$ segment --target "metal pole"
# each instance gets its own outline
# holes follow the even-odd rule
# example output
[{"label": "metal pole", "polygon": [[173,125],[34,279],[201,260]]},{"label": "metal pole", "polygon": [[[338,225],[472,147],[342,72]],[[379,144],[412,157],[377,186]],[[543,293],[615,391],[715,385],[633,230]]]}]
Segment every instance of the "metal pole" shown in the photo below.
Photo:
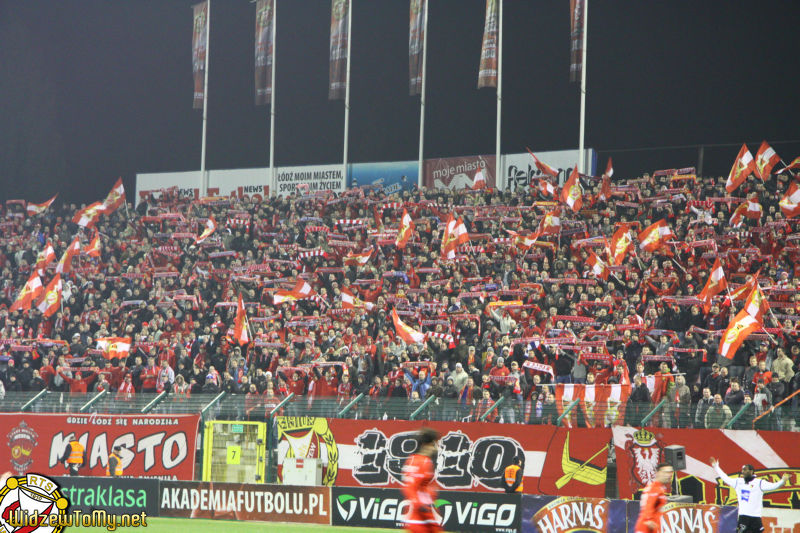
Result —
[{"label": "metal pole", "polygon": [[569,413],[579,404],[579,399],[575,399],[570,403],[560,416],[556,419],[556,426],[560,426],[562,420],[569,415]]},{"label": "metal pole", "polygon": [[84,412],[88,410],[91,406],[107,394],[107,390],[103,390],[94,396],[86,403],[79,409],[79,412]]},{"label": "metal pole", "polygon": [[427,29],[428,19],[428,4],[429,0],[424,0],[423,25],[423,38],[422,61],[421,89],[420,96],[420,121],[419,140],[418,163],[418,190],[423,186],[423,161],[424,139],[424,125],[426,97],[426,75],[427,53],[427,45],[428,33]]},{"label": "metal pole", "polygon": [[201,419],[205,420],[205,415],[208,410],[213,406],[217,404],[220,400],[226,396],[226,391],[222,391],[209,402],[206,406],[202,408],[200,412],[201,416]]},{"label": "metal pole", "polygon": [[749,407],[754,406],[751,401],[751,403],[745,403],[740,409],[733,417],[728,423],[725,427],[729,429],[733,428],[735,423],[740,419]]},{"label": "metal pole", "polygon": [[499,408],[499,406],[503,404],[506,398],[505,396],[501,396],[488,410],[479,417],[479,422],[484,422],[489,415],[494,411]]},{"label": "metal pole", "polygon": [[209,47],[210,39],[210,20],[211,0],[207,0],[206,36],[205,51],[204,86],[203,99],[202,133],[201,156],[201,197],[207,196],[209,183],[208,176],[206,170],[206,155],[207,133],[207,114],[208,92],[209,61],[210,51]]},{"label": "metal pole", "polygon": [[497,82],[496,125],[496,142],[495,157],[496,155],[495,181],[498,187],[501,180],[501,126],[502,104],[502,50],[503,38],[502,34],[503,24],[503,0],[499,0],[498,7],[498,45],[497,49],[498,59]]},{"label": "metal pole", "polygon": [[272,54],[271,77],[270,115],[270,196],[275,196],[277,184],[276,181],[274,157],[275,145],[275,89],[276,81],[275,77],[276,69],[276,25],[277,21],[276,12],[276,7],[279,0],[273,0],[272,21]]},{"label": "metal pole", "polygon": [[343,179],[347,182],[348,152],[349,122],[350,100],[350,70],[352,37],[351,33],[352,23],[352,16],[353,0],[348,0],[347,27],[347,33],[348,37],[347,50],[346,80],[345,101],[344,135],[343,152]]},{"label": "metal pole", "polygon": [[417,416],[423,412],[432,402],[436,400],[436,396],[430,395],[414,412],[413,411],[408,419],[412,421],[415,420]]},{"label": "metal pole", "polygon": [[168,394],[168,390],[165,390],[160,393],[144,407],[140,411],[141,414],[147,414],[162,401],[165,399]]},{"label": "metal pole", "polygon": [[589,0],[584,0],[583,26],[582,45],[582,60],[581,73],[580,96],[579,144],[579,158],[578,169],[579,173],[586,173],[585,164],[584,139],[585,135],[585,117],[586,95],[587,50],[588,11],[588,6]]},{"label": "metal pole", "polygon": [[351,409],[365,396],[364,393],[360,393],[360,394],[347,404],[338,414],[338,418],[344,418]]},{"label": "metal pole", "polygon": [[24,404],[20,409],[21,412],[25,412],[29,408],[36,402],[41,398],[48,393],[48,389],[43,389]]},{"label": "metal pole", "polygon": [[656,406],[652,411],[647,414],[642,420],[640,426],[643,427],[648,424],[651,418],[667,403],[667,398],[663,398]]}]

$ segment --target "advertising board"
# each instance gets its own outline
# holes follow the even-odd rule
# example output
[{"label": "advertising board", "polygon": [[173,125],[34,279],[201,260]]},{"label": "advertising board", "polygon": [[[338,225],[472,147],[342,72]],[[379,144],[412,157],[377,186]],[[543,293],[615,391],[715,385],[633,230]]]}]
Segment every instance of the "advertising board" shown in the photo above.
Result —
[{"label": "advertising board", "polygon": [[366,163],[356,163],[349,165],[348,180],[348,188],[365,187],[363,186],[379,189],[382,194],[390,194],[402,191],[409,191],[417,185],[419,172],[418,161],[409,161]]},{"label": "advertising board", "polygon": [[[502,175],[498,181],[498,188],[505,191],[518,191],[527,190],[532,180],[538,179],[544,175],[535,165],[532,156],[527,152],[515,154],[507,154],[502,157]],[[535,152],[536,156],[543,162],[559,171],[557,184],[562,185],[566,180],[579,159],[579,150],[561,150],[559,151]],[[585,168],[589,170],[588,174],[595,175],[597,167],[597,153],[592,149],[586,148],[586,155]]]}]

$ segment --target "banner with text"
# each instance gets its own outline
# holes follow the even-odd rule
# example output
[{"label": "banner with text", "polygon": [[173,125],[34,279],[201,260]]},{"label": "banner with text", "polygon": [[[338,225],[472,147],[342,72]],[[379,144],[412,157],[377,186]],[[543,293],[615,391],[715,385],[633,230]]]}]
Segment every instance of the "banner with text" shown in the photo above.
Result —
[{"label": "banner with text", "polygon": [[349,37],[348,32],[348,21],[350,0],[331,0],[331,16],[329,58],[329,99],[341,99],[345,97],[346,86],[347,54]]},{"label": "banner with text", "polygon": [[469,156],[433,159],[427,159],[423,161],[423,185],[428,188],[457,190],[458,189],[471,189],[474,183],[475,175],[479,170],[483,173],[486,183],[486,188],[492,188],[496,187],[495,173],[496,159],[494,155]]},{"label": "banner with text", "polygon": [[417,185],[419,169],[418,161],[410,161],[367,163],[357,163],[349,165],[348,188],[362,187],[376,189],[383,194],[389,194],[411,190]]},{"label": "banner with text", "polygon": [[[508,154],[503,156],[502,166],[503,176],[498,181],[498,188],[505,191],[526,191],[531,182],[544,176],[534,163],[533,159],[528,152],[516,154]],[[567,179],[569,174],[579,160],[579,150],[561,150],[559,151],[535,152],[536,156],[544,163],[558,170],[559,174],[557,184],[562,185]],[[591,175],[595,175],[597,164],[597,155],[594,149],[586,148],[584,168],[589,169]]]},{"label": "banner with text", "polygon": [[258,0],[256,6],[255,37],[255,105],[265,105],[271,103],[272,87],[272,64],[274,60],[273,53],[273,33],[274,17],[273,0]]},{"label": "banner with text", "polygon": [[[607,476],[606,466],[611,432],[607,429],[568,429],[537,425],[535,432],[528,426],[473,423],[430,422],[426,423],[441,434],[436,482],[441,489],[494,492],[503,492],[504,468],[518,455],[523,457],[524,492],[528,493],[563,494],[599,497],[604,495]],[[402,469],[406,460],[416,449],[415,437],[420,426],[417,422],[328,419],[311,417],[277,417],[278,436],[277,459],[280,474],[284,458],[309,457],[321,459],[323,466],[323,484],[329,486],[399,487],[402,482]]]},{"label": "banner with text", "polygon": [[60,490],[70,503],[70,510],[80,510],[85,513],[90,513],[96,509],[102,509],[109,513],[120,514],[137,514],[144,511],[148,517],[158,516],[159,506],[159,480],[121,477],[90,477],[77,476],[73,477],[56,477],[52,478],[60,485]]},{"label": "banner with text", "polygon": [[617,461],[617,472],[620,498],[630,498],[654,478],[656,464],[664,460],[664,447],[672,445],[685,446],[686,458],[686,468],[675,472],[683,494],[691,495],[695,502],[722,505],[734,503],[737,495],[723,483],[717,484],[717,474],[709,463],[711,455],[719,459],[721,467],[730,477],[738,477],[742,464],[751,463],[755,470],[755,475],[770,481],[778,481],[784,473],[789,475],[789,482],[778,490],[764,495],[764,506],[800,509],[800,433],[742,430],[694,429],[640,429],[624,426],[615,426],[613,430]]},{"label": "banner with text", "polygon": [[0,454],[0,464],[19,475],[29,472],[55,474],[67,471],[61,459],[72,440],[77,440],[85,447],[86,461],[78,473],[83,476],[104,476],[109,455],[115,446],[123,446],[120,455],[125,475],[135,477],[154,477],[168,479],[193,479],[199,415],[106,415],[38,414],[18,413],[14,414],[0,414],[0,425],[6,433],[7,445]]},{"label": "banner with text", "polygon": [[192,47],[192,61],[194,88],[193,97],[193,108],[197,109],[203,107],[205,83],[205,74],[207,34],[208,28],[208,2],[203,2],[193,6],[193,24]]},{"label": "banner with text", "polygon": [[478,82],[478,88],[489,87],[497,87],[498,71],[498,21],[499,13],[497,0],[486,0],[484,31],[482,41]]},{"label": "banner with text", "polygon": [[428,0],[410,0],[409,49],[409,94],[413,96],[421,93],[422,79],[424,31],[425,31],[425,4]]},{"label": "banner with text", "polygon": [[192,518],[247,521],[282,522],[329,524],[331,514],[330,489],[326,487],[202,482],[180,482],[162,481],[160,485],[159,516],[164,517]]},{"label": "banner with text", "polygon": [[312,193],[329,191],[335,193],[344,192],[346,185],[346,180],[343,174],[343,165],[336,165],[305,166],[291,167],[282,167],[277,169],[276,190],[277,195],[283,197],[288,196],[294,192],[297,185],[308,185],[307,192]]},{"label": "banner with text", "polygon": [[[496,494],[465,492],[440,492],[433,505],[433,511],[444,531],[491,533],[516,533],[520,531],[520,496],[516,494]],[[409,512],[410,502],[405,499],[399,489],[372,489],[336,486],[332,488],[332,525],[339,526],[403,529],[403,517]]]},{"label": "banner with text", "polygon": [[[209,175],[209,183],[208,196],[247,198],[251,201],[260,202],[269,196],[270,168],[251,168],[249,169],[237,169],[215,170],[208,171]],[[189,171],[187,172],[157,173],[147,173],[137,174],[136,185],[136,206],[140,203],[142,199],[151,196],[158,199],[163,190],[175,187],[180,196],[191,196],[199,200],[202,183],[200,171]]]}]

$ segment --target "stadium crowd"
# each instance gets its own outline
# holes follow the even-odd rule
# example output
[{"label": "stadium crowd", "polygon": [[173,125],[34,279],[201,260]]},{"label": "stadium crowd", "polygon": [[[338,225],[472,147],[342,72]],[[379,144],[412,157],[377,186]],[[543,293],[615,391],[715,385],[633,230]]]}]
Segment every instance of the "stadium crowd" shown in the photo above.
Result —
[{"label": "stadium crowd", "polygon": [[[187,396],[224,391],[245,397],[243,416],[260,419],[290,392],[297,398],[288,408],[300,412],[316,401],[331,415],[360,393],[365,395],[354,416],[396,416],[383,406],[401,401],[407,415],[433,395],[427,416],[444,419],[478,419],[502,396],[504,401],[486,420],[510,423],[553,423],[562,407],[564,384],[630,384],[627,406],[615,420],[636,425],[664,398],[668,401],[651,423],[668,427],[724,427],[744,404],[754,404],[736,423],[743,428],[800,387],[799,307],[800,234],[778,205],[794,176],[786,172],[760,180],[752,176],[731,195],[725,191],[725,177],[695,177],[690,168],[628,179],[582,177],[582,208],[576,213],[548,189],[546,175],[521,191],[416,189],[385,195],[380,188],[361,187],[339,194],[307,193],[258,201],[234,197],[198,199],[169,188],[127,205],[80,220],[79,206],[55,202],[42,212],[26,216],[24,203],[5,203],[0,244],[0,397],[14,391],[111,392],[119,403],[143,394],[168,390],[176,401]],[[751,333],[730,358],[719,353],[721,335],[746,302],[739,288],[758,286],[770,303],[761,328]],[[45,286],[60,266],[63,285],[58,308],[46,317],[35,303],[9,311],[34,272]],[[471,238],[443,258],[443,234],[450,217],[463,221]],[[797,396],[778,413],[758,420],[764,428],[794,429],[798,412]],[[651,251],[640,242],[641,232],[662,219],[672,234]],[[707,299],[700,295],[718,259],[729,288]],[[615,419],[588,416],[585,398],[573,423],[604,425]],[[396,245],[404,210],[415,223],[405,247]],[[63,256],[77,234],[81,249],[64,264]],[[742,215],[741,204],[761,205],[759,216]],[[240,294],[248,321],[236,325]],[[57,259],[46,258],[49,245]]]}]

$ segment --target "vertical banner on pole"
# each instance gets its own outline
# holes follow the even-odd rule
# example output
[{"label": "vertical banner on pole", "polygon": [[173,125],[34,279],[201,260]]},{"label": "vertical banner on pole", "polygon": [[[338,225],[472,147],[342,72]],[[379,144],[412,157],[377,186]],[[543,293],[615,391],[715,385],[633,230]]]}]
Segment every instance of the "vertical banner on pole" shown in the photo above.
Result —
[{"label": "vertical banner on pole", "polygon": [[421,93],[422,86],[423,66],[423,48],[425,28],[425,5],[428,0],[410,0],[409,50],[409,91],[410,97]]},{"label": "vertical banner on pole", "polygon": [[584,7],[584,0],[570,0],[571,42],[570,67],[570,82],[580,82],[583,66],[583,34],[585,10]]},{"label": "vertical banner on pole", "polygon": [[478,82],[478,88],[489,87],[497,87],[498,67],[498,0],[486,0],[485,22],[481,53]]},{"label": "vertical banner on pole", "polygon": [[258,0],[256,6],[255,37],[255,105],[266,105],[271,103],[272,91],[272,64],[274,60],[273,53],[273,31],[274,17],[273,0]]},{"label": "vertical banner on pole", "polygon": [[192,51],[193,73],[194,84],[193,101],[193,108],[198,109],[203,108],[204,94],[204,88],[206,57],[206,41],[208,6],[207,2],[203,2],[193,6],[193,28]]},{"label": "vertical banner on pole", "polygon": [[348,31],[348,23],[350,7],[350,0],[332,0],[331,15],[329,71],[329,100],[344,99],[346,90],[346,77],[348,42],[349,38]]}]

